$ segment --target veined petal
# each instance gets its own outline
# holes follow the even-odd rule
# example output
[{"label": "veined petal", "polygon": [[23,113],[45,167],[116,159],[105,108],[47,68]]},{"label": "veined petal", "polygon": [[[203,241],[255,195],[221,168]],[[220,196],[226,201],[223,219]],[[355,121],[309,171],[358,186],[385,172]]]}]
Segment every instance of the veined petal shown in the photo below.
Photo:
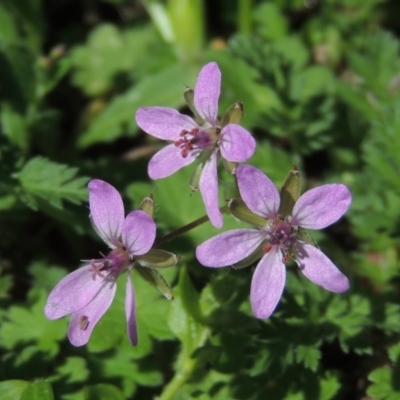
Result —
[{"label": "veined petal", "polygon": [[214,151],[206,162],[202,171],[199,183],[199,188],[205,205],[206,211],[211,223],[217,228],[221,228],[223,224],[223,219],[221,211],[219,209],[218,184],[217,165],[217,153],[218,152]]},{"label": "veined petal", "polygon": [[243,162],[252,156],[255,150],[256,143],[254,139],[248,131],[242,127],[238,125],[234,124],[229,124],[224,127],[221,133],[222,138],[220,145],[220,150],[223,157],[227,160],[233,162]]},{"label": "veined petal", "polygon": [[252,278],[250,299],[253,313],[257,318],[268,318],[274,311],[282,295],[285,283],[286,275],[286,271],[285,266],[282,260],[282,255],[279,246],[273,246],[270,252],[263,257],[258,264]]},{"label": "veined petal", "polygon": [[196,123],[188,116],[181,114],[176,109],[161,107],[144,107],[138,109],[135,115],[135,118],[138,125],[142,130],[151,135],[163,140],[169,140],[174,141],[178,139],[180,133],[184,130],[190,131],[193,129],[198,127]]},{"label": "veined petal", "polygon": [[136,318],[136,306],[134,288],[129,270],[127,274],[126,286],[125,309],[126,318],[127,322],[127,329],[128,337],[132,345],[136,347],[138,340]]},{"label": "veined petal", "polygon": [[131,255],[142,255],[148,252],[151,248],[154,242],[156,234],[156,226],[152,218],[139,209],[128,214],[124,221],[122,229],[122,242],[123,244]]},{"label": "veined petal", "polygon": [[154,155],[149,162],[148,167],[148,173],[151,179],[157,179],[164,178],[171,175],[183,167],[189,165],[194,161],[198,154],[191,152],[185,158],[181,156],[181,151],[178,147],[173,144],[166,146]]},{"label": "veined petal", "polygon": [[121,233],[122,226],[124,219],[124,206],[119,192],[111,185],[104,181],[97,179],[93,179],[88,183],[89,194],[90,214],[95,230],[104,241],[112,248],[118,247],[119,239]]},{"label": "veined petal", "polygon": [[221,73],[216,62],[210,62],[203,67],[198,76],[194,91],[194,104],[197,111],[201,117],[205,119],[213,126],[215,126],[218,114],[218,102],[220,94],[221,80]]},{"label": "veined petal", "polygon": [[279,208],[280,200],[279,194],[274,184],[268,177],[255,167],[248,165],[242,165],[237,168],[236,175],[239,189],[242,199],[252,212],[265,218],[272,219],[276,217]]},{"label": "veined petal", "polygon": [[351,201],[351,194],[348,188],[342,184],[326,184],[308,191],[303,194],[294,205],[292,216],[292,224],[300,227],[311,229],[321,229],[326,227],[337,221],[346,212],[350,205]]},{"label": "veined petal", "polygon": [[[107,284],[106,280],[94,272],[92,265],[87,265],[72,272],[62,279],[51,292],[47,300],[47,303],[44,310],[45,314],[48,319],[57,319],[65,315],[72,313],[81,309],[93,300],[96,296]],[[105,276],[106,276],[106,272],[100,272]]]},{"label": "veined petal", "polygon": [[332,292],[339,293],[346,292],[349,288],[349,282],[347,277],[339,271],[329,258],[324,255],[320,250],[313,246],[300,241],[295,241],[294,246],[294,251],[296,256],[296,260],[300,269],[305,276],[314,283]]},{"label": "veined petal", "polygon": [[116,284],[115,280],[107,283],[90,303],[83,308],[77,311],[72,314],[68,332],[68,337],[72,345],[77,346],[82,346],[86,344],[89,339],[94,327],[110,306],[114,298],[116,290]]},{"label": "veined petal", "polygon": [[235,229],[219,234],[212,238],[207,240],[197,247],[196,252],[196,257],[201,264],[208,267],[223,267],[232,265],[244,259],[256,251],[265,238],[266,234],[264,231],[256,229]]}]

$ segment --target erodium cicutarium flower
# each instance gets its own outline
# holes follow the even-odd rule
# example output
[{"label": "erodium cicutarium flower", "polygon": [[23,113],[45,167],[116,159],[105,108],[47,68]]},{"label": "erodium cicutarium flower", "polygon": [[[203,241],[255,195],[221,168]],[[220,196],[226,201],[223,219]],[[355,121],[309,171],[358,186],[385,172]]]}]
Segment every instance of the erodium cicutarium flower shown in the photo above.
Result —
[{"label": "erodium cicutarium flower", "polygon": [[337,221],[347,210],[351,202],[351,194],[347,187],[341,184],[328,184],[309,190],[299,197],[292,208],[290,215],[279,214],[281,199],[279,193],[270,179],[257,169],[248,165],[238,166],[236,175],[240,194],[247,207],[261,222],[257,228],[229,230],[206,241],[196,248],[196,256],[200,263],[208,267],[216,267],[233,266],[243,260],[256,260],[261,257],[252,278],[250,299],[253,312],[257,318],[268,318],[274,311],[281,297],[284,288],[286,276],[285,262],[293,258],[304,275],[311,281],[327,290],[337,293],[345,292],[349,287],[348,279],[337,268],[320,250],[305,239],[303,229],[322,229]]},{"label": "erodium cicutarium flower", "polygon": [[127,272],[125,310],[129,340],[133,345],[137,344],[136,310],[133,284],[131,278],[131,270],[135,257],[146,254],[151,248],[154,242],[156,233],[156,227],[152,218],[144,212],[140,210],[133,211],[124,218],[124,206],[120,195],[114,187],[104,181],[96,179],[89,182],[89,194],[90,214],[93,226],[97,233],[112,250],[100,258],[87,261],[86,265],[71,273],[59,282],[49,295],[45,309],[45,316],[50,319],[57,319],[71,313],[68,335],[70,342],[75,346],[81,346],[87,343],[94,327],[110,306],[115,295],[117,278],[122,272]]},{"label": "erodium cicutarium flower", "polygon": [[223,126],[218,119],[218,103],[220,92],[221,74],[216,62],[211,62],[203,67],[198,76],[194,91],[193,105],[201,121],[197,121],[170,108],[160,107],[151,107],[139,108],[135,116],[138,126],[146,132],[160,139],[167,140],[171,143],[154,155],[149,162],[148,171],[150,178],[157,179],[166,177],[174,173],[181,168],[190,164],[201,155],[201,161],[204,165],[200,176],[199,187],[206,209],[208,217],[214,226],[220,228],[223,223],[222,215],[219,209],[217,164],[221,157],[230,162],[243,162],[253,155],[255,148],[255,141],[249,132],[237,124],[229,123]]}]

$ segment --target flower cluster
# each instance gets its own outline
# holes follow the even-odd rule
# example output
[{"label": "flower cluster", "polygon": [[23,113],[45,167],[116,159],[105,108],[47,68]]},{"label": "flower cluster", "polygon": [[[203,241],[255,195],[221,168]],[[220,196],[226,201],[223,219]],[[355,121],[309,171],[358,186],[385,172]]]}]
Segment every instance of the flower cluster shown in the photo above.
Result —
[{"label": "flower cluster", "polygon": [[194,89],[193,106],[197,121],[170,108],[158,107],[139,108],[136,114],[136,122],[144,131],[160,139],[171,141],[171,143],[154,155],[149,163],[148,170],[150,178],[157,179],[167,177],[181,168],[190,164],[197,159],[201,160],[202,168],[199,180],[199,189],[203,199],[209,219],[215,227],[221,228],[223,224],[222,215],[219,209],[217,164],[220,158],[224,159],[230,162],[243,162],[253,155],[255,148],[255,141],[249,132],[236,123],[229,123],[229,118],[222,118],[221,123],[217,118],[221,79],[221,73],[216,63],[212,62],[203,67],[199,75]]},{"label": "flower cluster", "polygon": [[[157,267],[151,262],[152,248],[156,234],[156,226],[153,220],[146,212],[139,210],[131,212],[124,218],[124,207],[121,197],[116,189],[108,183],[101,180],[96,179],[89,182],[88,186],[89,192],[90,216],[94,229],[100,237],[111,249],[109,253],[97,259],[87,260],[86,265],[68,275],[58,283],[49,295],[45,309],[45,315],[50,319],[57,319],[67,314],[71,314],[68,336],[71,343],[76,346],[81,346],[87,343],[94,327],[110,306],[115,296],[117,279],[123,272],[127,272],[125,306],[128,336],[130,341],[133,345],[137,344],[136,310],[134,289],[131,277],[131,271],[133,267],[139,268],[143,265]],[[169,259],[171,266],[176,264],[178,258],[171,253],[157,251],[158,260],[162,259],[164,263]]]},{"label": "flower cluster", "polygon": [[232,266],[249,257],[251,261],[261,258],[252,279],[250,299],[254,315],[259,318],[267,318],[272,314],[283,292],[286,273],[284,262],[293,257],[303,274],[313,282],[332,292],[345,292],[349,287],[349,281],[320,250],[304,240],[301,228],[322,229],[337,221],[347,210],[351,201],[351,195],[347,187],[341,184],[329,184],[307,191],[296,201],[290,214],[279,213],[281,202],[279,193],[269,178],[256,168],[248,165],[244,165],[237,168],[237,180],[240,193],[245,205],[257,216],[261,217],[258,228],[249,229],[238,229],[225,232],[210,239],[197,247],[196,254],[197,258],[204,266],[213,267]]},{"label": "flower cluster", "polygon": [[[221,74],[216,63],[212,62],[202,67],[193,91],[188,88],[184,96],[196,119],[170,108],[160,107],[139,108],[136,113],[137,124],[147,133],[171,143],[151,157],[148,167],[149,176],[153,179],[163,178],[196,161],[198,165],[190,183],[193,189],[199,189],[210,221],[217,229],[223,226],[223,218],[219,207],[218,184],[218,164],[221,160],[229,172],[235,177],[241,198],[229,200],[229,210],[234,216],[252,224],[254,228],[230,230],[209,239],[196,248],[196,258],[206,267],[229,267],[240,268],[251,265],[259,260],[252,279],[250,299],[253,312],[257,318],[267,318],[273,313],[283,293],[286,275],[285,263],[293,258],[301,272],[311,281],[329,291],[339,293],[346,291],[349,287],[348,279],[336,267],[313,243],[304,229],[323,229],[340,219],[351,204],[351,193],[343,184],[328,184],[310,190],[300,196],[300,179],[297,169],[292,170],[279,193],[269,178],[253,166],[239,165],[254,154],[255,141],[249,132],[239,125],[243,110],[242,105],[237,103],[230,107],[222,118],[218,120],[218,103],[220,92]],[[168,289],[160,289],[167,298],[172,298],[172,291],[153,268],[174,266],[179,258],[173,254],[153,247],[156,234],[156,226],[153,220],[153,198],[145,199],[140,209],[129,213],[125,218],[122,199],[116,189],[106,182],[96,179],[89,182],[90,215],[94,229],[111,250],[99,258],[85,261],[86,265],[66,276],[50,293],[45,309],[48,319],[56,319],[71,313],[68,336],[72,345],[79,346],[87,343],[95,325],[110,306],[115,295],[117,279],[123,272],[127,272],[125,310],[129,340],[133,345],[137,345],[136,311],[134,290],[130,271],[134,268],[155,286]]]}]

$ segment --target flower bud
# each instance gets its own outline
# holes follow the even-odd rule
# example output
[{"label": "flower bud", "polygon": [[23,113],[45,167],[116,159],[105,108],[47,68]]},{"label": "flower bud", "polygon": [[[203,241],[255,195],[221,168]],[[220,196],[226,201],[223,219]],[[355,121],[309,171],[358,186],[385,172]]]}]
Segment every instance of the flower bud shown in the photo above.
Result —
[{"label": "flower bud", "polygon": [[247,206],[242,199],[235,198],[229,201],[228,206],[230,211],[233,216],[240,220],[256,226],[263,227],[266,225],[267,221],[266,219],[253,213]]},{"label": "flower bud", "polygon": [[160,268],[168,268],[176,265],[180,257],[175,255],[176,254],[160,249],[150,249],[146,254],[135,257],[135,261],[143,267]]},{"label": "flower bud", "polygon": [[201,163],[197,165],[190,178],[190,179],[189,183],[191,188],[193,191],[197,191],[199,188],[200,177],[204,167],[204,163]]},{"label": "flower bud", "polygon": [[250,266],[260,259],[264,254],[262,250],[264,244],[261,246],[251,254],[247,257],[237,263],[231,266],[235,269],[242,269]]},{"label": "flower bud", "polygon": [[301,187],[300,176],[299,172],[296,166],[294,166],[285,179],[280,192],[280,204],[278,214],[284,216],[291,215],[294,205],[300,196],[300,191]]},{"label": "flower bud", "polygon": [[153,196],[151,193],[150,196],[143,199],[139,207],[139,209],[146,213],[149,216],[153,219],[154,219],[154,205]]},{"label": "flower bud", "polygon": [[232,105],[231,105],[225,113],[222,118],[220,123],[221,127],[223,127],[227,125],[232,123],[235,124],[240,124],[241,121],[243,116],[243,107],[242,103],[236,103]]},{"label": "flower bud", "polygon": [[196,109],[194,103],[194,90],[188,87],[187,87],[185,91],[184,92],[184,98],[187,105],[195,117],[196,121],[199,125],[203,125],[205,121],[204,120],[199,114]]},{"label": "flower bud", "polygon": [[162,275],[156,270],[151,268],[143,267],[139,265],[136,265],[135,269],[141,276],[144,279],[151,285],[157,289],[161,294],[169,300],[173,299],[173,295],[172,290],[168,283],[167,283]]}]

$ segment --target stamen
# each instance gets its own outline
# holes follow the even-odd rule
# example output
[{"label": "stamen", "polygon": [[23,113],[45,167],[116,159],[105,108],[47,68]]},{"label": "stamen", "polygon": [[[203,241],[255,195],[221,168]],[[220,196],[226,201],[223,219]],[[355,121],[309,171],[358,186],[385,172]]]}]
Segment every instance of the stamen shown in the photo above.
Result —
[{"label": "stamen", "polygon": [[262,251],[265,253],[267,253],[271,251],[272,247],[272,245],[268,243],[268,245],[267,243],[264,247],[263,245]]},{"label": "stamen", "polygon": [[103,279],[106,277],[102,274],[102,272],[106,266],[105,263],[99,262],[93,259],[90,262],[91,269],[89,270],[92,274],[92,280],[95,280],[97,276],[98,276]]}]

